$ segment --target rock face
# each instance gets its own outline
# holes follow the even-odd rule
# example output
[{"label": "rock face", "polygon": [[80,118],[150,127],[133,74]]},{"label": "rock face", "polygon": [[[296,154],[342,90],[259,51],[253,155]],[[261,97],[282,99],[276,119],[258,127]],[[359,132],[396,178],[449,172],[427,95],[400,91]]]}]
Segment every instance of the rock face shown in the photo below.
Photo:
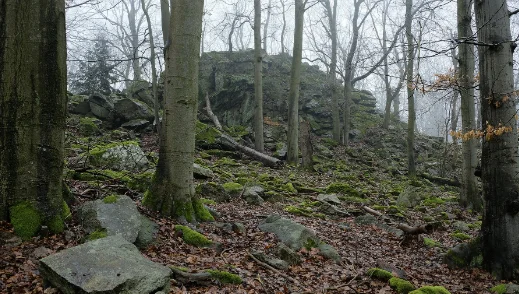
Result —
[{"label": "rock face", "polygon": [[113,117],[114,105],[112,101],[103,95],[101,94],[92,94],[89,98],[89,104],[91,112],[97,117],[103,120],[109,120],[113,119]]},{"label": "rock face", "polygon": [[157,225],[139,213],[135,204],[128,196],[120,195],[114,203],[106,203],[102,200],[91,201],[87,202],[80,207],[79,212],[80,222],[87,233],[91,233],[97,230],[106,230],[107,236],[119,235],[130,243],[134,243],[140,247],[145,247],[154,240],[154,236],[158,229]]},{"label": "rock face", "polygon": [[110,236],[73,247],[44,258],[40,260],[40,272],[42,277],[65,294],[88,293],[104,294],[115,293],[142,294],[160,291],[168,292],[170,281],[170,269],[146,259],[142,256],[137,248],[120,236]]}]

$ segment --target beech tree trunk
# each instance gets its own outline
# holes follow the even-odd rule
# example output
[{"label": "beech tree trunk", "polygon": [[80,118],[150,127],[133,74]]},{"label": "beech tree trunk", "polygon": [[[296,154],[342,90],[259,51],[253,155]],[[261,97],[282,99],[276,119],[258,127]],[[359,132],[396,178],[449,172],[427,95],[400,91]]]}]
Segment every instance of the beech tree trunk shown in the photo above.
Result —
[{"label": "beech tree trunk", "polygon": [[405,22],[407,41],[407,68],[406,72],[408,109],[408,118],[407,141],[408,172],[411,177],[416,176],[416,168],[414,154],[415,131],[416,119],[414,95],[415,86],[414,85],[414,40],[412,32],[412,12],[413,0],[406,0],[406,18]]},{"label": "beech tree trunk", "polygon": [[163,36],[163,39],[164,47],[166,47],[168,43],[169,32],[170,22],[170,0],[160,0],[161,16],[161,24]]},{"label": "beech tree trunk", "polygon": [[289,97],[288,134],[287,162],[296,165],[299,163],[299,150],[298,146],[299,130],[299,115],[298,111],[299,107],[300,78],[301,72],[302,52],[303,34],[304,11],[305,9],[303,0],[295,0],[295,22],[293,56],[291,71],[291,75]]},{"label": "beech tree trunk", "polygon": [[486,124],[485,129],[492,127],[498,128],[500,124],[510,128],[510,132],[506,132],[501,135],[492,135],[488,133],[483,140],[481,165],[482,171],[483,194],[485,201],[485,212],[482,226],[483,242],[483,265],[499,279],[517,279],[519,275],[519,186],[517,178],[519,172],[518,163],[518,140],[515,116],[516,112],[516,107],[513,78],[513,59],[512,54],[516,45],[511,37],[508,6],[506,0],[475,0],[475,7],[478,41],[482,45],[478,47],[479,57],[481,103],[483,120]]},{"label": "beech tree trunk", "polygon": [[254,127],[255,149],[260,152],[264,151],[263,117],[263,84],[262,79],[263,57],[261,45],[261,0],[254,0],[254,9],[255,13],[254,24],[254,34],[255,52],[254,57],[255,73],[254,77],[255,97],[255,108]]},{"label": "beech tree trunk", "polygon": [[[462,133],[477,129],[476,120],[474,94],[474,68],[475,66],[473,45],[461,42],[458,47],[459,89],[461,100],[460,106],[462,121]],[[463,164],[462,169],[462,186],[460,196],[460,204],[464,207],[470,207],[478,211],[482,211],[483,203],[478,191],[476,178],[474,174],[477,164],[476,139],[462,141]],[[472,4],[473,0],[458,0],[457,7],[457,11],[458,39],[465,40],[472,38],[471,19]]]},{"label": "beech tree trunk", "polygon": [[146,206],[159,211],[162,216],[168,216],[191,222],[212,220],[211,216],[199,200],[194,196],[193,167],[195,144],[195,128],[198,94],[198,82],[200,43],[202,30],[203,0],[172,0],[172,5],[170,23],[170,36],[171,44],[167,49],[165,79],[165,112],[159,155],[159,159],[155,176],[149,191],[146,192],[143,202]]},{"label": "beech tree trunk", "polygon": [[51,231],[58,232],[63,230],[62,210],[64,206],[62,195],[62,174],[64,163],[64,133],[66,114],[66,50],[65,27],[65,0],[38,1],[34,0],[1,0],[0,5],[0,220],[9,220],[10,208],[21,202],[29,203],[40,215],[41,223],[48,226]]},{"label": "beech tree trunk", "polygon": [[[264,54],[268,54],[267,37],[268,39],[268,29],[270,24],[270,20],[272,12],[272,0],[269,0],[268,3],[267,11],[267,15],[263,30],[263,39],[262,37],[263,43],[263,51],[266,53]],[[260,20],[260,24],[261,26],[261,22]]]}]

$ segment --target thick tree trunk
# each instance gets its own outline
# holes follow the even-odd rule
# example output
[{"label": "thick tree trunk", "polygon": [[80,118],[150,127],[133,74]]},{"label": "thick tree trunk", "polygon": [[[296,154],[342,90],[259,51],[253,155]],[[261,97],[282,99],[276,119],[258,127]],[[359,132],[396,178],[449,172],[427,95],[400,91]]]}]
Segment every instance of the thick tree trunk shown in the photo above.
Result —
[{"label": "thick tree trunk", "polygon": [[57,232],[63,230],[62,209],[63,209],[62,184],[64,133],[66,114],[66,50],[65,27],[65,0],[38,1],[34,0],[1,0],[0,5],[0,220],[8,220],[10,207],[20,202],[26,202],[39,211],[42,224],[48,226],[51,231]]},{"label": "thick tree trunk", "polygon": [[[475,66],[473,45],[461,42],[458,47],[459,79],[461,101],[462,133],[477,129],[475,112],[474,89],[474,68]],[[463,164],[462,169],[462,185],[460,197],[460,204],[464,207],[471,207],[477,211],[481,211],[483,207],[483,203],[478,191],[476,178],[474,174],[477,164],[476,146],[477,142],[475,139],[462,141]],[[458,18],[458,38],[464,40],[473,36],[471,25],[471,13],[473,0],[458,0],[457,16]]]},{"label": "thick tree trunk", "polygon": [[[516,121],[516,105],[513,84],[513,59],[512,54],[516,45],[511,39],[509,13],[506,0],[476,0],[475,9],[478,37],[478,43],[484,44],[479,47],[480,91],[483,122],[486,122],[487,137],[483,139],[482,154],[482,171],[483,193],[485,201],[485,211],[482,228],[483,238],[483,259],[485,267],[489,270],[499,279],[517,279],[519,275],[518,271],[519,265],[519,188],[517,177],[519,173],[518,163],[518,141]],[[491,127],[497,128],[501,126],[510,128],[510,132],[506,132],[501,135],[496,135],[488,132]]]},{"label": "thick tree trunk", "polygon": [[406,0],[406,33],[408,46],[407,53],[407,89],[408,111],[407,145],[408,168],[409,176],[416,176],[416,170],[414,154],[415,131],[416,119],[414,95],[414,47],[414,43],[412,31],[412,12],[413,0]]},{"label": "thick tree trunk", "polygon": [[263,85],[262,78],[263,58],[261,46],[261,0],[254,0],[255,17],[254,22],[254,34],[255,52],[254,57],[255,73],[254,77],[255,97],[255,108],[254,127],[255,149],[260,152],[264,151],[263,117]]},{"label": "thick tree trunk", "polygon": [[195,143],[195,127],[198,96],[198,80],[200,41],[202,28],[203,0],[173,0],[172,5],[170,23],[170,38],[171,42],[166,55],[165,88],[165,112],[159,156],[156,174],[150,190],[146,192],[144,204],[153,209],[160,211],[161,215],[173,217],[190,222],[212,220],[211,216],[203,206],[199,200],[194,197],[193,174],[193,167]]},{"label": "thick tree trunk", "polygon": [[303,0],[296,0],[295,5],[295,22],[294,39],[293,58],[291,70],[291,76],[289,96],[288,135],[287,162],[297,165],[299,162],[299,150],[298,146],[299,130],[299,115],[298,111],[299,107],[299,95],[302,54],[303,33],[304,11],[304,5]]}]

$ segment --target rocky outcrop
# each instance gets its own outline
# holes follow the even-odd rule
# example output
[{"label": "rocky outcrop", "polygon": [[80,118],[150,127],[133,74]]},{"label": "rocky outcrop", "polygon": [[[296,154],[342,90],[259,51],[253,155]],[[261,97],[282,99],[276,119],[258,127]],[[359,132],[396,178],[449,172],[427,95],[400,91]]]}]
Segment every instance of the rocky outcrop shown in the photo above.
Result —
[{"label": "rocky outcrop", "polygon": [[137,294],[156,293],[160,291],[168,292],[170,283],[170,269],[145,258],[134,245],[130,243],[121,236],[117,235],[100,239],[67,249],[41,259],[39,268],[42,278],[65,294],[86,293],[106,294],[113,293],[122,293]]}]

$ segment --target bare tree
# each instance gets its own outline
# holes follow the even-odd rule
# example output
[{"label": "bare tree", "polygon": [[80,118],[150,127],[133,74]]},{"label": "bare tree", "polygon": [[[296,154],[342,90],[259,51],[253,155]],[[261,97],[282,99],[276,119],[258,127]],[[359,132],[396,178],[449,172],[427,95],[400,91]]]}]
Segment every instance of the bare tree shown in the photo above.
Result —
[{"label": "bare tree", "polygon": [[255,108],[254,127],[255,145],[255,149],[260,152],[264,152],[263,125],[263,84],[262,79],[263,55],[261,45],[261,0],[254,0],[254,7],[255,14],[254,19],[254,41],[255,49],[254,58],[255,72],[254,76],[255,96]]}]

